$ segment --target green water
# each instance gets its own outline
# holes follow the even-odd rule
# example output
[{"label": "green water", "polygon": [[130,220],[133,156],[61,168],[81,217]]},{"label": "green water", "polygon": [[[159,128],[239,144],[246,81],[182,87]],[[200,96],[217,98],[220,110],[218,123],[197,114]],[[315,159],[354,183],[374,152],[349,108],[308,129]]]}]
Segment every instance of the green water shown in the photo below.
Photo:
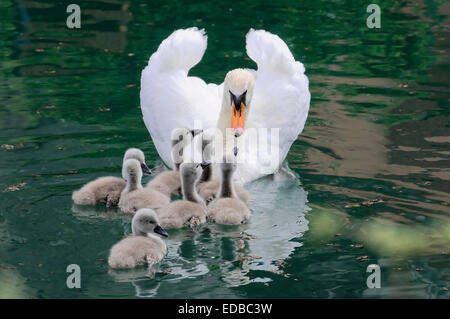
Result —
[{"label": "green water", "polygon": [[[447,298],[450,278],[449,165],[450,146],[449,111],[449,4],[444,1],[380,1],[382,29],[366,28],[368,1],[242,1],[233,3],[204,1],[128,1],[108,0],[79,2],[82,12],[81,30],[68,30],[65,25],[67,5],[74,1],[0,1],[0,6],[0,172],[0,297],[49,298],[155,297],[160,298],[261,298]],[[169,252],[152,279],[147,268],[116,272],[109,270],[106,261],[110,247],[130,231],[130,219],[111,209],[73,207],[70,194],[85,182],[104,175],[120,175],[121,158],[125,149],[134,146],[144,149],[150,166],[159,165],[160,161],[142,120],[139,105],[140,72],[160,42],[175,29],[190,26],[205,28],[209,36],[208,49],[202,62],[191,71],[209,82],[222,83],[226,71],[236,67],[255,67],[245,54],[245,35],[250,27],[267,29],[284,39],[297,59],[303,62],[310,81],[311,107],[304,131],[292,147],[288,157],[289,167],[299,176],[297,181],[277,182],[262,180],[249,184],[253,214],[250,223],[237,227],[206,226],[196,231],[183,230],[172,231],[167,242]],[[68,289],[66,268],[70,263],[81,266],[81,289]],[[370,263],[381,266],[381,289],[368,289],[366,268]]]}]

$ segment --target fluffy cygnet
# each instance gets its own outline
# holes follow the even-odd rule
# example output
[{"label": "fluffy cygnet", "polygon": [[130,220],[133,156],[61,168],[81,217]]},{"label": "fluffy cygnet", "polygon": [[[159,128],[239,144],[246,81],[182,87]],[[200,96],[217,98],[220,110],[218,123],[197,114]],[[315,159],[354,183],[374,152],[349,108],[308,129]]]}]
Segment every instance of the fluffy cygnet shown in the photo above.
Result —
[{"label": "fluffy cygnet", "polygon": [[151,188],[163,193],[167,196],[175,196],[180,195],[181,189],[181,180],[179,170],[182,159],[183,153],[183,147],[189,144],[192,140],[195,134],[197,134],[197,130],[190,130],[187,128],[182,127],[174,129],[171,136],[172,144],[172,159],[174,163],[175,169],[171,171],[166,171],[161,173],[154,178],[148,183],[146,187]]},{"label": "fluffy cygnet", "polygon": [[208,218],[209,219],[219,224],[233,225],[242,223],[249,218],[251,213],[249,209],[237,196],[232,179],[236,166],[235,160],[233,157],[232,161],[224,159],[224,162],[220,164],[222,175],[222,179],[218,193],[218,197],[207,206]]},{"label": "fluffy cygnet", "polygon": [[170,201],[169,197],[151,188],[143,188],[141,184],[142,177],[142,173],[139,162],[134,159],[130,159],[125,161],[122,172],[123,177],[128,183],[121,193],[120,200],[118,205],[121,210],[126,213],[133,213],[142,208],[150,208],[156,210],[168,204]]},{"label": "fluffy cygnet", "polygon": [[161,225],[166,228],[180,228],[188,226],[191,227],[204,223],[206,219],[207,214],[203,200],[198,195],[195,187],[201,173],[201,169],[200,164],[192,163],[182,163],[180,169],[180,173],[182,177],[182,186],[183,200],[177,200],[162,208],[158,212]]},{"label": "fluffy cygnet", "polygon": [[[221,181],[217,180],[210,180],[198,184],[197,188],[200,196],[204,201],[208,204],[213,201],[216,197],[221,185]],[[239,185],[234,185],[235,191],[238,199],[245,203],[243,204],[248,204],[249,198],[249,194],[246,189]]]},{"label": "fluffy cygnet", "polygon": [[[218,180],[212,180],[213,173],[213,169],[212,165],[208,165],[210,166],[205,167],[203,171],[199,181],[197,185],[197,189],[198,193],[203,200],[208,204],[215,199],[220,188],[221,182]],[[202,149],[204,160],[209,161],[211,160],[211,156],[213,144],[210,140],[204,139],[202,145]],[[246,204],[248,204],[249,198],[249,193],[242,186],[238,185],[234,185],[237,196],[241,200]]]},{"label": "fluffy cygnet", "polygon": [[123,239],[111,248],[108,263],[111,268],[132,268],[141,265],[157,263],[163,259],[167,251],[166,245],[162,239],[157,234],[166,237],[168,236],[167,232],[159,225],[158,217],[154,211],[150,209],[140,209],[134,216],[132,220],[132,232],[133,234]]},{"label": "fluffy cygnet", "polygon": [[[73,192],[72,198],[76,205],[91,205],[106,204],[108,207],[113,206],[117,206],[120,198],[120,194],[126,185],[126,181],[122,178],[111,176],[101,177],[84,185],[81,189]],[[124,153],[123,163],[129,159],[135,159],[139,162],[142,172],[145,173],[150,174],[151,172],[145,162],[145,155],[140,149],[134,148],[130,148]]]}]

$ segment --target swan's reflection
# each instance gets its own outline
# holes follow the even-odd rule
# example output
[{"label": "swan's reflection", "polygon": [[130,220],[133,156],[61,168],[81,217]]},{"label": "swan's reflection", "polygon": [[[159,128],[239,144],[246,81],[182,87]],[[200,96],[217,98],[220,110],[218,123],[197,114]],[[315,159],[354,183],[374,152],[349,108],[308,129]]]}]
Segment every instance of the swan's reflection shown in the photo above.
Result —
[{"label": "swan's reflection", "polygon": [[293,240],[302,236],[308,229],[308,223],[305,217],[305,212],[311,209],[306,205],[307,199],[307,194],[302,188],[298,186],[298,180],[292,180],[280,182],[269,182],[262,179],[251,184],[248,188],[252,195],[252,200],[250,204],[253,210],[252,217],[248,226],[247,233],[252,237],[248,240],[250,253],[261,257],[257,262],[252,264],[252,269],[267,270],[278,266],[273,264],[277,261],[288,258],[295,248],[303,245],[299,242]]},{"label": "swan's reflection", "polygon": [[154,280],[156,274],[159,270],[160,266],[159,264],[149,266],[148,268],[143,267],[139,267],[134,269],[124,270],[114,270],[110,268],[107,272],[112,276],[113,276],[116,282],[130,282],[135,289],[135,296],[142,298],[148,298],[156,296],[160,285],[160,281]]},{"label": "swan's reflection", "polygon": [[200,246],[203,246],[199,243],[198,236],[192,238],[184,239],[184,241],[177,241],[176,238],[172,238],[166,241],[168,248],[168,252],[163,262],[170,270],[170,274],[166,280],[179,280],[189,278],[195,278],[207,274],[209,270],[205,260],[200,256],[201,252]]},{"label": "swan's reflection", "polygon": [[109,208],[105,206],[100,205],[94,206],[86,206],[74,204],[72,206],[72,211],[74,214],[74,216],[80,220],[89,220],[93,218],[112,220],[119,219],[123,218],[123,215],[120,210],[116,207],[111,207]]},{"label": "swan's reflection", "polygon": [[132,215],[128,214],[123,214],[119,208],[115,207],[109,207],[99,205],[97,206],[85,206],[73,204],[72,207],[72,211],[75,217],[81,221],[86,220],[90,220],[94,219],[101,220],[99,219],[108,220],[120,220],[123,228],[123,234],[128,235],[131,231],[131,221]]}]

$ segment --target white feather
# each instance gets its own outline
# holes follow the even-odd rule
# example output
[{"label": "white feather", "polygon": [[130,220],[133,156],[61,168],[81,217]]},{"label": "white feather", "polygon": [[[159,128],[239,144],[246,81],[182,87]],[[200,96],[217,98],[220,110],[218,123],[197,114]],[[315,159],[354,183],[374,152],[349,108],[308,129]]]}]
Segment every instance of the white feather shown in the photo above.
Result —
[{"label": "white feather", "polygon": [[173,168],[173,163],[171,157],[171,144],[170,139],[171,131],[177,127],[185,127],[194,128],[194,120],[200,120],[205,127],[214,127],[217,121],[220,108],[219,90],[217,85],[207,85],[201,78],[188,76],[188,71],[200,61],[206,49],[207,43],[207,38],[203,30],[195,28],[174,31],[169,37],[162,42],[158,49],[151,57],[147,67],[142,71],[140,96],[141,102],[141,108],[145,125],[150,133],[156,148],[163,161]]},{"label": "white feather", "polygon": [[[223,92],[222,85],[207,84],[198,77],[188,77],[188,71],[202,59],[207,45],[207,38],[203,30],[192,28],[176,31],[161,43],[157,51],[151,56],[148,66],[142,71],[141,86],[141,105],[144,121],[151,135],[158,152],[165,163],[172,167],[170,135],[172,129],[182,126],[193,128],[195,120],[201,120],[204,128],[216,127],[221,107]],[[276,171],[284,160],[292,144],[303,129],[308,113],[310,102],[309,84],[308,79],[304,74],[305,69],[302,63],[296,61],[285,43],[277,36],[263,30],[256,30],[251,29],[247,35],[246,47],[248,56],[257,63],[258,68],[255,74],[255,82],[253,95],[245,128],[280,128],[279,143],[271,139],[270,132],[267,137],[268,145],[279,150],[279,159],[269,170],[261,168],[271,159],[252,154],[237,154],[257,162],[239,164],[234,177],[241,183],[245,183]],[[245,139],[248,137],[245,133],[241,138]]]},{"label": "white feather", "polygon": [[[279,148],[279,161],[277,166],[271,169],[277,169],[285,159],[292,144],[303,130],[308,114],[310,103],[309,80],[304,74],[305,69],[302,63],[296,61],[285,43],[278,36],[262,30],[256,30],[251,29],[247,35],[246,47],[248,56],[257,63],[258,68],[255,74],[255,82],[253,96],[246,125],[247,128],[279,128],[279,145],[272,141],[270,131],[267,135],[267,145]],[[262,170],[260,166],[264,164],[264,159],[254,154],[248,154],[250,158],[257,159],[260,165],[239,165],[236,173],[244,183],[262,176]]]}]

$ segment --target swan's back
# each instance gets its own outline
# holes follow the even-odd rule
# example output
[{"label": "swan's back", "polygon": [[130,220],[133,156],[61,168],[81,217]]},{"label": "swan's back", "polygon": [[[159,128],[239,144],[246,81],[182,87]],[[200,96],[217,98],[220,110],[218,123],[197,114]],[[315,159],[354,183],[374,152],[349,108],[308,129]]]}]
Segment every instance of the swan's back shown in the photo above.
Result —
[{"label": "swan's back", "polygon": [[206,210],[202,204],[196,203],[190,201],[182,200],[177,200],[162,208],[158,211],[158,215],[160,223],[163,228],[171,229],[176,228],[180,228],[188,226],[192,227],[206,222],[206,217],[207,213]]},{"label": "swan's back", "polygon": [[119,207],[123,212],[128,213],[134,213],[138,210],[142,208],[151,208],[149,209],[157,210],[167,205],[170,201],[169,197],[153,189],[149,188],[141,188],[128,193],[122,194],[119,203]]},{"label": "swan's back", "polygon": [[217,198],[207,206],[208,218],[219,224],[231,225],[240,224],[249,219],[251,214],[250,210],[248,208],[241,200],[234,198]]},{"label": "swan's back", "polygon": [[117,205],[119,201],[120,195],[122,191],[126,185],[126,181],[121,178],[110,176],[105,177],[101,177],[95,180],[88,183],[78,190],[73,192],[72,198],[75,204],[82,205],[93,205],[102,204]]},{"label": "swan's back", "polygon": [[175,196],[180,194],[181,188],[181,182],[180,175],[178,171],[165,171],[158,175],[148,183],[146,187],[155,189],[159,191],[164,193],[165,195],[170,196],[174,195]]}]

